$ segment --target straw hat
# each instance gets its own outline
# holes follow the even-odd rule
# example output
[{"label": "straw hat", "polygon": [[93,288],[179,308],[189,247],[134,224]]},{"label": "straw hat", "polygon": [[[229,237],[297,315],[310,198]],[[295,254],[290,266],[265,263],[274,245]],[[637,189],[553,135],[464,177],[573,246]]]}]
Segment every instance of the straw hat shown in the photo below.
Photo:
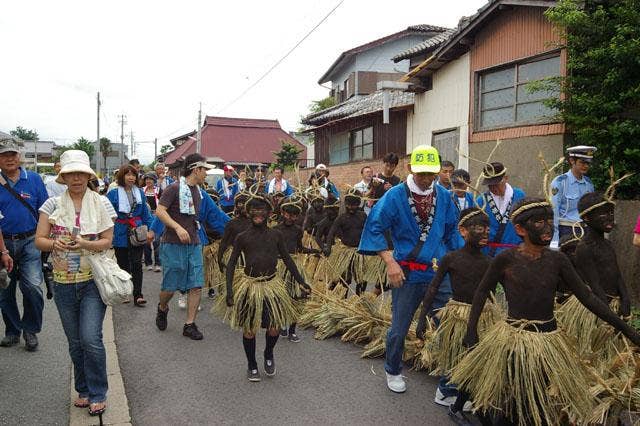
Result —
[{"label": "straw hat", "polygon": [[88,174],[92,177],[89,179],[97,179],[96,174],[90,165],[90,159],[86,152],[81,150],[68,150],[63,153],[60,158],[61,170],[56,178],[56,182],[63,184],[65,183],[62,177],[63,174],[75,172],[80,172]]}]

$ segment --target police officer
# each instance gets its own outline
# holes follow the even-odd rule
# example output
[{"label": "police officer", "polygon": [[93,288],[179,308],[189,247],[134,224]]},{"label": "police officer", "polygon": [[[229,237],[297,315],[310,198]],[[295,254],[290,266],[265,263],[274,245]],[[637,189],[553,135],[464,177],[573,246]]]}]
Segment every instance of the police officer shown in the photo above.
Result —
[{"label": "police officer", "polygon": [[570,170],[563,174],[556,177],[551,184],[552,199],[554,214],[554,235],[552,240],[551,247],[558,247],[558,242],[562,236],[572,233],[574,224],[581,222],[578,212],[577,205],[580,198],[585,194],[594,191],[594,187],[591,181],[586,175],[590,168],[594,153],[596,152],[597,148],[590,146],[581,145],[568,148],[566,153],[570,166]]}]

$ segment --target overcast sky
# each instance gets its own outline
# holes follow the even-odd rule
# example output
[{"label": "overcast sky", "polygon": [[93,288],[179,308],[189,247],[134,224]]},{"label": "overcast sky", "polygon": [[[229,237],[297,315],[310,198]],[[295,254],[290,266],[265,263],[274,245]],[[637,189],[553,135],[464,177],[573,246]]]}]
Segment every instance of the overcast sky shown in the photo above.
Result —
[{"label": "overcast sky", "polygon": [[[83,136],[96,140],[96,92],[100,91],[103,102],[100,134],[118,142],[120,136],[119,114],[126,113],[125,142],[129,143],[129,132],[133,130],[134,140],[146,142],[158,138],[159,146],[168,143],[169,139],[196,128],[198,105],[202,101],[203,115],[278,119],[285,130],[296,130],[300,116],[306,113],[310,102],[328,96],[328,90],[318,85],[317,80],[343,51],[420,23],[454,28],[461,16],[474,14],[486,0],[415,1],[345,0],[298,48],[253,89],[235,103],[228,105],[281,58],[337,4],[340,0],[276,0],[151,2],[147,1],[4,1],[0,18],[0,37],[3,41],[3,57],[0,75],[0,130],[9,131],[19,125],[38,132],[41,140],[53,140],[59,144],[68,144]],[[137,156],[144,162],[152,161],[154,144],[139,144]]]}]

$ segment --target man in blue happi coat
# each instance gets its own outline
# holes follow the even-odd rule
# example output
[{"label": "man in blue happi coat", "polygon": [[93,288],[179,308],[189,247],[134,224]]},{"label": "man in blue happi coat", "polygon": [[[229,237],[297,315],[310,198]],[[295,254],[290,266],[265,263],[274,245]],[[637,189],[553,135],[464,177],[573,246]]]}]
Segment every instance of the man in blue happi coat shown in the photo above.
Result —
[{"label": "man in blue happi coat", "polygon": [[[402,394],[407,388],[401,373],[404,342],[413,317],[434,275],[437,263],[455,244],[456,211],[448,191],[434,182],[440,167],[439,152],[431,146],[421,145],[412,151],[409,169],[411,173],[404,184],[394,186],[376,203],[367,219],[359,247],[359,252],[370,255],[379,255],[386,263],[389,285],[392,289],[392,323],[387,335],[385,368],[388,386],[391,391]],[[442,285],[432,308],[438,309],[448,301],[451,293],[450,285]],[[389,250],[385,234],[388,230],[393,243],[393,251]]]}]

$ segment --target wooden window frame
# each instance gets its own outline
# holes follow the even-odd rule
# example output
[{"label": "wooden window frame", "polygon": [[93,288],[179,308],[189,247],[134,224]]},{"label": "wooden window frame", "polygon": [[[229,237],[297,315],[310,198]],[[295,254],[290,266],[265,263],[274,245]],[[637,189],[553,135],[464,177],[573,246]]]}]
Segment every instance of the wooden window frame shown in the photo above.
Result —
[{"label": "wooden window frame", "polygon": [[[359,161],[370,160],[374,158],[374,143],[375,139],[374,132],[374,126],[370,125],[354,129],[349,131],[349,161]],[[371,128],[371,143],[364,143],[364,130]],[[362,136],[362,141],[363,141],[361,145],[355,145],[354,141],[356,133],[361,133],[363,137]],[[364,150],[366,146],[371,146],[371,157],[364,157]],[[357,147],[363,155],[361,157],[356,159],[354,153]]]},{"label": "wooden window frame", "polygon": [[[519,68],[524,65],[557,57],[561,59],[561,51],[558,49],[522,59],[481,69],[475,71],[474,79],[475,83],[474,98],[475,111],[474,116],[474,132],[480,132],[536,125],[555,123],[559,122],[559,119],[549,118],[544,118],[533,120],[516,122],[517,117],[517,106],[540,102],[536,101],[518,102],[518,88],[531,82],[521,83],[518,82],[519,74]],[[510,105],[513,107],[514,121],[506,124],[494,126],[482,127],[482,113],[488,111],[502,109],[507,107],[501,107],[482,109],[482,95],[493,92],[492,90],[482,94],[482,77],[487,74],[504,70],[511,68],[515,68],[513,85],[509,87],[514,89],[514,103]],[[562,76],[562,68],[560,68],[558,76]],[[503,88],[494,91],[507,89]]]}]

